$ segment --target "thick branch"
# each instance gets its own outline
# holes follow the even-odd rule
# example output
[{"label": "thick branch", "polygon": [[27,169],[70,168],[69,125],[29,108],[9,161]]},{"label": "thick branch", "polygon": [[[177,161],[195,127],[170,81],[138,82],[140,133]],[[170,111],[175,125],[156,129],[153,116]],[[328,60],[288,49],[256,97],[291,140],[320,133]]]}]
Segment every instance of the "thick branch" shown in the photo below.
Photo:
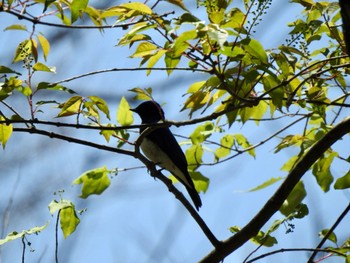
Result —
[{"label": "thick branch", "polygon": [[199,225],[203,232],[214,247],[218,247],[220,243],[211,231],[204,221],[193,207],[185,197],[173,184],[171,180],[164,176],[161,172],[156,169],[155,164],[151,162],[139,152],[138,144],[135,147],[135,151],[130,151],[104,145],[98,144],[83,140],[47,131],[37,129],[33,127],[31,128],[13,128],[13,132],[22,132],[41,135],[74,143],[87,146],[106,151],[123,154],[134,157],[138,159],[147,166],[152,176],[160,180],[166,185],[168,189],[184,206],[186,208],[197,223]]},{"label": "thick branch", "polygon": [[276,213],[295,186],[312,165],[330,146],[334,143],[338,141],[341,137],[350,132],[350,117],[347,117],[342,121],[331,129],[325,136],[312,146],[302,159],[298,162],[282,184],[264,206],[248,224],[240,231],[233,236],[222,242],[222,245],[218,248],[216,248],[212,251],[204,258],[199,262],[206,263],[220,262],[227,256],[233,252],[245,243],[251,238],[255,236],[268,220]]}]

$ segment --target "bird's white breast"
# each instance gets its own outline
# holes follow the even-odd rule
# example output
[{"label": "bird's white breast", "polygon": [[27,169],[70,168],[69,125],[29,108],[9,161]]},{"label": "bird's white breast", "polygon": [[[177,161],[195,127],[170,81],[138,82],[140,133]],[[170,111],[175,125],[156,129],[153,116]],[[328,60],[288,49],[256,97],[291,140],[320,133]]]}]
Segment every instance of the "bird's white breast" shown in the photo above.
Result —
[{"label": "bird's white breast", "polygon": [[176,177],[177,177],[181,178],[184,183],[188,186],[191,187],[188,183],[186,178],[180,169],[175,165],[164,151],[154,143],[150,140],[146,138],[144,138],[141,144],[141,148],[146,157],[153,162],[163,168],[167,170]]}]

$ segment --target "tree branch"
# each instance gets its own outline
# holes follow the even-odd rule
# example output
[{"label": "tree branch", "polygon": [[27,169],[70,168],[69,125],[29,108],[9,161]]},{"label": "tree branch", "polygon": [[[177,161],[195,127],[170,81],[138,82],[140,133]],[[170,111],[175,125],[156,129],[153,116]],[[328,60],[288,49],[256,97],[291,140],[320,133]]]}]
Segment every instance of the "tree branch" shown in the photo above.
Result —
[{"label": "tree branch", "polygon": [[266,253],[256,257],[246,262],[247,263],[251,263],[266,257],[269,256],[279,253],[290,252],[305,251],[318,252],[322,252],[333,253],[337,254],[341,256],[344,256],[344,254],[340,252],[330,249],[325,249],[315,248],[317,249],[311,248],[291,248],[289,249],[281,249]]},{"label": "tree branch", "polygon": [[323,138],[316,142],[304,156],[300,160],[290,172],[286,179],[263,207],[250,222],[237,233],[221,243],[220,247],[216,248],[200,261],[202,263],[208,263],[219,262],[240,247],[251,238],[255,236],[258,232],[272,216],[276,213],[295,186],[316,160],[333,144],[346,134],[350,132],[350,117],[347,117],[342,121],[331,129]]},{"label": "tree branch", "polygon": [[348,213],[350,210],[350,202],[348,205],[337,219],[335,223],[333,225],[328,231],[314,251],[310,257],[308,261],[308,263],[313,263],[314,261],[314,259],[319,251],[330,235],[331,234],[333,233],[335,229]]},{"label": "tree branch", "polygon": [[156,169],[156,165],[150,161],[139,152],[139,146],[135,143],[135,151],[130,151],[116,148],[94,143],[87,141],[43,130],[36,129],[35,126],[31,128],[13,128],[13,132],[24,132],[33,134],[37,134],[74,143],[91,147],[102,150],[126,155],[131,156],[138,159],[146,165],[152,176],[158,179],[164,183],[167,187],[170,192],[180,201],[189,212],[194,219],[200,227],[208,239],[214,247],[218,247],[220,243],[200,216],[194,208],[180,191],[173,185],[172,181],[165,176],[159,171]]}]

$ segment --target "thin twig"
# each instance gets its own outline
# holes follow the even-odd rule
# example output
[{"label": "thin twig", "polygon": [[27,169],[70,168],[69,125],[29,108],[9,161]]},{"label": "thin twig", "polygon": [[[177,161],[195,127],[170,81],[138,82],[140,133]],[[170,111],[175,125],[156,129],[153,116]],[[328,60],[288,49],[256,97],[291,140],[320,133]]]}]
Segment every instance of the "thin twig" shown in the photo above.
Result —
[{"label": "thin twig", "polygon": [[317,250],[321,248],[327,240],[329,236],[333,233],[335,229],[349,212],[350,210],[350,202],[348,205],[337,219],[333,225],[328,231],[326,235],[323,237],[321,241],[316,248],[310,257],[308,261],[308,263],[313,263],[314,261],[314,259],[319,251]]},{"label": "thin twig", "polygon": [[55,263],[58,263],[58,230],[59,220],[61,209],[58,212],[56,221],[55,232]]},{"label": "thin twig", "polygon": [[311,248],[292,248],[288,249],[280,249],[263,254],[248,261],[247,262],[247,263],[251,263],[266,257],[269,256],[279,253],[290,252],[306,251],[319,252],[329,252],[334,253],[339,255],[344,256],[344,254],[340,252],[330,249],[325,249],[315,248],[317,249]]},{"label": "thin twig", "polygon": [[349,116],[335,126],[311,147],[310,148],[294,167],[284,181],[277,190],[250,222],[237,233],[221,243],[220,249],[214,249],[200,261],[201,263],[218,262],[222,261],[227,256],[247,242],[250,238],[254,237],[270,218],[276,213],[297,183],[299,182],[302,177],[325,151],[346,134],[350,132],[350,118]]}]

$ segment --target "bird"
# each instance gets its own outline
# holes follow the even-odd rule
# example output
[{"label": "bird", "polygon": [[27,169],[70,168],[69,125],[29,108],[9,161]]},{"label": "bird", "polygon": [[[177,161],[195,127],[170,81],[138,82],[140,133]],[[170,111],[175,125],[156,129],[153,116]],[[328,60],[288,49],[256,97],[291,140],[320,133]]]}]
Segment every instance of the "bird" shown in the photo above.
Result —
[{"label": "bird", "polygon": [[[141,142],[140,147],[147,158],[154,163],[162,168],[167,170],[180,182],[184,185],[198,212],[202,204],[201,199],[194,185],[187,168],[188,164],[184,153],[172,133],[168,127],[159,127],[147,133]],[[165,120],[164,111],[158,103],[152,100],[150,100],[142,103],[135,108],[130,110],[138,114],[141,118],[142,124],[154,124]],[[140,134],[148,128],[146,127],[140,127]]]}]

